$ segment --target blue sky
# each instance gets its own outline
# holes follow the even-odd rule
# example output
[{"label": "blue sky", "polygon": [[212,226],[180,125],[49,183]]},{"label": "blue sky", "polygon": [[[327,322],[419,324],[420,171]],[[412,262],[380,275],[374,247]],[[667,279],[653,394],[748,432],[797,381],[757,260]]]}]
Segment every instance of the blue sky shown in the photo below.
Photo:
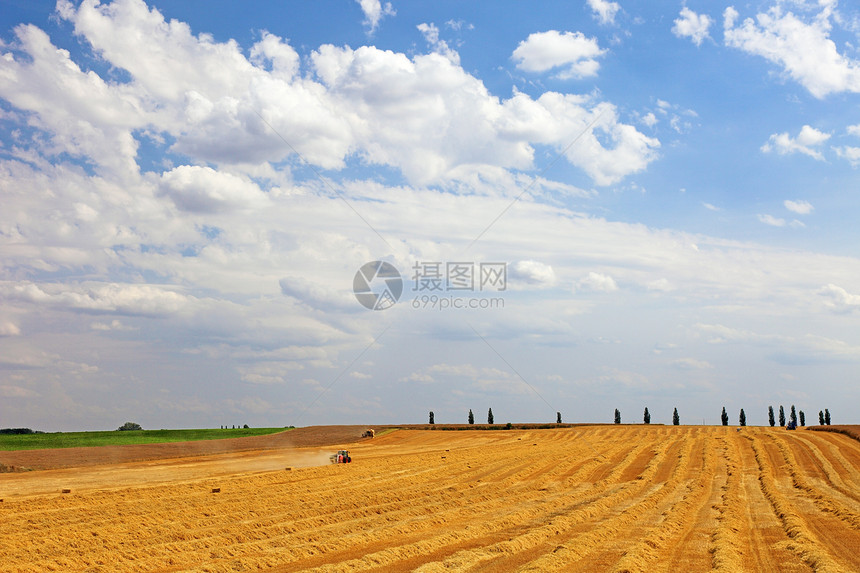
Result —
[{"label": "blue sky", "polygon": [[[481,418],[490,406],[499,421],[583,421],[640,420],[647,405],[655,423],[669,423],[676,406],[684,423],[717,423],[723,405],[734,424],[742,407],[750,424],[766,423],[767,405],[794,404],[811,418],[827,407],[837,422],[854,422],[860,349],[860,268],[857,229],[860,148],[860,9],[838,1],[696,2],[381,3],[375,0],[283,3],[119,0],[112,2],[5,2],[0,21],[0,426],[48,430],[111,429],[131,419],[148,428],[424,422],[432,409],[438,422],[463,422],[470,408]],[[403,295],[390,309],[366,310],[353,295],[355,271],[375,259],[391,263],[404,278]],[[504,288],[419,290],[414,269],[436,264],[446,270],[502,263],[507,273]],[[385,281],[370,282],[378,295]]]}]

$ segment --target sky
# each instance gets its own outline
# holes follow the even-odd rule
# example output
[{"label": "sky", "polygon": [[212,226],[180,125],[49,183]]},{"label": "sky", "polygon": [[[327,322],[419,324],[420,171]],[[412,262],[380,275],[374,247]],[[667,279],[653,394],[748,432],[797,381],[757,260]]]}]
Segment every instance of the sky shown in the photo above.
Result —
[{"label": "sky", "polygon": [[46,431],[111,430],[130,420],[149,428],[425,423],[431,410],[437,423],[465,423],[470,408],[481,423],[491,407],[496,422],[612,421],[616,407],[625,422],[641,423],[647,406],[653,423],[670,423],[676,407],[682,424],[718,424],[724,406],[734,426],[742,407],[750,425],[767,424],[767,406],[802,409],[809,424],[827,407],[835,423],[860,423],[860,230],[860,7],[836,0],[511,2],[335,0],[288,2],[189,0],[41,1],[3,0],[0,21],[0,425]]}]

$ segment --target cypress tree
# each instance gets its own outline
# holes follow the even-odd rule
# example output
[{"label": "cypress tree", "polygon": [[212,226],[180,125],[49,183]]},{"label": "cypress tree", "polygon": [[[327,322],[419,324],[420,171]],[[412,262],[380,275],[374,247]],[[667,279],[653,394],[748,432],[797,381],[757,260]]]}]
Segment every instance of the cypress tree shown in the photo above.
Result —
[{"label": "cypress tree", "polygon": [[796,406],[792,405],[790,411],[790,421],[794,423],[792,424],[796,427],[797,425],[797,416],[796,412],[795,407]]},{"label": "cypress tree", "polygon": [[619,410],[615,409],[614,419],[614,423],[617,424],[621,424],[621,414]]},{"label": "cypress tree", "polygon": [[805,426],[805,415],[803,411],[799,411],[799,416],[800,424],[801,426]]},{"label": "cypress tree", "polygon": [[746,418],[745,413],[743,407],[740,411],[739,420],[739,425],[742,426],[746,426]]},{"label": "cypress tree", "polygon": [[775,416],[774,411],[772,406],[768,406],[768,413],[769,423],[771,427],[775,427]]},{"label": "cypress tree", "polygon": [[786,425],[786,421],[784,409],[782,405],[780,405],[779,410],[779,423],[782,428]]},{"label": "cypress tree", "polygon": [[824,415],[823,411],[819,411],[819,425],[825,425],[825,422]]},{"label": "cypress tree", "polygon": [[435,424],[434,412],[430,410],[429,415],[429,424]]},{"label": "cypress tree", "polygon": [[831,419],[829,411],[829,409],[825,409],[824,412],[824,420],[826,425],[831,425]]},{"label": "cypress tree", "polygon": [[673,425],[679,425],[680,421],[678,412],[677,408],[675,408],[673,414]]},{"label": "cypress tree", "polygon": [[494,418],[492,410],[492,408],[489,408],[488,415],[488,424],[493,424],[494,422]]},{"label": "cypress tree", "polygon": [[562,422],[562,417],[560,412],[557,412],[557,419],[556,423],[559,424],[563,423]]},{"label": "cypress tree", "polygon": [[650,424],[651,417],[648,408],[646,407],[644,411],[644,423],[646,424]]},{"label": "cypress tree", "polygon": [[472,411],[470,408],[468,416],[468,423],[470,424],[474,424],[474,416]]},{"label": "cypress tree", "polygon": [[728,426],[728,415],[726,411],[725,407],[723,407],[721,415],[721,421],[723,426]]}]

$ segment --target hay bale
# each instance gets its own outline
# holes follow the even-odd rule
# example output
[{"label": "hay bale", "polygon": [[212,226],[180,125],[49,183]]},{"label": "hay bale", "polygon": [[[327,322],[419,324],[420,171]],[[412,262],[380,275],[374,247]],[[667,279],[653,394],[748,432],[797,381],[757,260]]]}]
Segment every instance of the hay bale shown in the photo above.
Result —
[{"label": "hay bale", "polygon": [[212,488],[211,492],[214,493],[220,493],[221,489],[222,488]]},{"label": "hay bale", "polygon": [[61,492],[63,494],[67,494],[71,493],[71,489],[62,489]]}]

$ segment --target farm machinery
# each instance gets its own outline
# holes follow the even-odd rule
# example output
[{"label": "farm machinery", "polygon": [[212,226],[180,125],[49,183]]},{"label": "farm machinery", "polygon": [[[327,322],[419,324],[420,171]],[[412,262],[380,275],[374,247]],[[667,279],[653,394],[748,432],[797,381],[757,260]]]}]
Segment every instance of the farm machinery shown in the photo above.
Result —
[{"label": "farm machinery", "polygon": [[364,438],[371,438],[375,437],[375,431],[372,429],[367,429],[367,430],[363,432],[361,437]]},{"label": "farm machinery", "polygon": [[340,450],[335,454],[330,454],[330,463],[335,464],[347,463],[351,463],[351,458],[348,450]]}]

